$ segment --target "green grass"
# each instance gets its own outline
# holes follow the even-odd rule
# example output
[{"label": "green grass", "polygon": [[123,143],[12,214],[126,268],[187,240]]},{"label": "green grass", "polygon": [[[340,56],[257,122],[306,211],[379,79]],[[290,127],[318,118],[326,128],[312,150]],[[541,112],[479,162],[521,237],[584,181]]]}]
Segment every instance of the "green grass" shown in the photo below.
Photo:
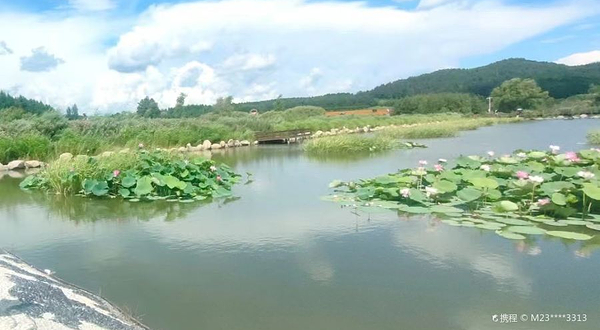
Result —
[{"label": "green grass", "polygon": [[594,145],[600,145],[600,130],[593,130],[587,133],[587,140],[589,144]]},{"label": "green grass", "polygon": [[304,144],[304,148],[308,153],[313,154],[344,153],[357,153],[374,152],[394,149],[400,145],[399,141],[389,137],[380,135],[375,135],[369,136],[357,134],[351,135],[340,135],[317,138],[308,141]]},{"label": "green grass", "polygon": [[[130,114],[107,117],[91,117],[86,120],[68,121],[56,114],[48,113],[43,115],[0,122],[0,162],[4,163],[17,159],[36,159],[44,161],[55,159],[62,153],[94,155],[107,151],[136,147],[141,143],[148,148],[168,148],[184,146],[189,143],[195,146],[206,140],[214,142],[231,139],[246,140],[253,140],[256,132],[264,132],[295,129],[304,129],[314,132],[346,127],[352,129],[359,127],[372,126],[427,124],[418,129],[408,128],[396,133],[389,133],[394,138],[417,138],[451,136],[455,134],[456,127],[462,125],[460,129],[471,129],[465,126],[471,121],[458,114],[444,113],[425,115],[371,116],[348,116],[326,117],[323,109],[314,107],[300,107],[281,111],[270,111],[254,116],[243,112],[211,113],[196,118],[170,119],[165,118],[155,119],[143,118]],[[498,119],[480,118],[477,122],[476,127]],[[451,123],[451,127],[443,128],[440,123]]]},{"label": "green grass", "polygon": [[419,124],[414,126],[402,127],[397,127],[387,128],[379,133],[388,137],[398,139],[421,139],[434,138],[455,137],[460,131],[469,130],[473,130],[484,126],[488,126],[496,124],[520,121],[520,119],[512,118],[476,118],[468,119],[464,118],[459,120],[452,120],[427,124]]}]

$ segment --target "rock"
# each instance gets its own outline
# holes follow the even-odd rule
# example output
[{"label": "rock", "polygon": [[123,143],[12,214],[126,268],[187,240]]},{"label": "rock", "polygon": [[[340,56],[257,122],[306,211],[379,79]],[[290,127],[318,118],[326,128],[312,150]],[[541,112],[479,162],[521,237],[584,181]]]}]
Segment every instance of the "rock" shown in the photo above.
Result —
[{"label": "rock", "polygon": [[209,140],[205,140],[202,144],[203,148],[206,150],[212,149],[211,148],[211,142]]},{"label": "rock", "polygon": [[100,157],[109,157],[114,155],[114,152],[110,151],[106,151],[102,153],[101,152]]},{"label": "rock", "polygon": [[370,128],[366,126],[365,127],[364,126],[362,130],[364,130],[362,131],[366,133],[370,131]]},{"label": "rock", "polygon": [[187,148],[186,147],[180,147],[177,149],[179,152],[183,152],[187,151]]},{"label": "rock", "polygon": [[72,159],[73,157],[74,156],[70,153],[63,153],[59,156],[59,160],[63,161],[67,161]]},{"label": "rock", "polygon": [[313,135],[312,133],[312,137],[316,137],[315,138],[319,137],[323,135],[323,132],[320,130],[316,131]]},{"label": "rock", "polygon": [[214,143],[216,144],[212,144],[211,146],[211,150],[220,149],[222,148],[220,144]]},{"label": "rock", "polygon": [[172,147],[174,148],[170,148],[168,151],[171,153],[177,152],[178,150],[178,148]]},{"label": "rock", "polygon": [[259,143],[260,142],[255,140],[253,143],[253,145],[258,145]]},{"label": "rock", "polygon": [[44,164],[45,163],[35,160],[31,160],[29,161],[25,161],[25,167],[28,168],[38,168],[43,166]]},{"label": "rock", "polygon": [[191,152],[197,152],[202,151],[202,147],[200,146],[196,147],[192,146],[187,149]]},{"label": "rock", "polygon": [[220,141],[220,143],[219,143],[222,148],[226,147],[226,142],[224,141]]},{"label": "rock", "polygon": [[74,157],[75,162],[76,161],[79,161],[84,162],[88,161],[90,157],[86,155],[81,154]]},{"label": "rock", "polygon": [[8,167],[7,166],[0,163],[0,171],[7,171],[8,169]]},{"label": "rock", "polygon": [[25,168],[25,161],[21,160],[14,160],[10,162],[7,165],[8,170],[23,169]]},{"label": "rock", "polygon": [[229,139],[226,144],[227,147],[234,147],[234,140],[230,139]]},{"label": "rock", "polygon": [[244,140],[240,141],[240,144],[243,146],[249,146],[250,144],[251,143],[247,140]]},{"label": "rock", "polygon": [[196,147],[197,150],[200,151],[204,150],[204,148],[203,144],[198,144]]},{"label": "rock", "polygon": [[581,114],[580,117],[581,118],[583,119],[588,118],[588,115],[586,114]]},{"label": "rock", "polygon": [[[69,284],[52,276],[53,271],[37,269],[12,255],[0,250],[0,289],[0,300],[3,304],[3,315],[0,319],[0,329],[6,330],[27,329],[85,329],[108,330],[139,330],[148,329],[136,320],[128,316],[104,299],[87,291]],[[5,306],[10,303],[10,307]]]},{"label": "rock", "polygon": [[241,142],[239,140],[235,140],[234,142],[234,146],[236,147],[240,147],[241,146]]},{"label": "rock", "polygon": [[190,149],[192,147],[191,143],[187,143],[186,146],[187,149]]}]

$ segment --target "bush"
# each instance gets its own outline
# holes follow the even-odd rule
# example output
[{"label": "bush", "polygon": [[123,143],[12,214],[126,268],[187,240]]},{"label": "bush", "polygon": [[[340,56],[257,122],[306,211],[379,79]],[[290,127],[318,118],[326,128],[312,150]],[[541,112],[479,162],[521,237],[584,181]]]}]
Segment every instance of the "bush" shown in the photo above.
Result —
[{"label": "bush", "polygon": [[0,136],[0,163],[6,163],[18,159],[32,159],[45,160],[49,154],[48,152],[51,148],[51,141],[47,137],[35,134],[29,134],[16,137]]},{"label": "bush", "polygon": [[382,104],[394,107],[393,115],[404,114],[417,114],[453,112],[466,114],[481,113],[487,111],[487,105],[484,98],[470,94],[452,93],[440,93],[436,94],[426,94],[407,97],[397,100],[388,100]]}]

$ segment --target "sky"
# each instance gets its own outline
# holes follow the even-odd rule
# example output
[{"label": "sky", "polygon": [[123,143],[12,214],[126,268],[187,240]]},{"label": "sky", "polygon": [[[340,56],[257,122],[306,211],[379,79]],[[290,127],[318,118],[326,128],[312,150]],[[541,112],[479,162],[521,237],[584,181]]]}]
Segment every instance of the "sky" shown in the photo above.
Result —
[{"label": "sky", "polygon": [[132,1],[112,0],[0,0],[0,90],[46,102],[61,110],[76,103],[81,113],[103,114],[134,110],[138,101],[146,96],[154,98],[162,108],[173,106],[179,93],[187,94],[187,104],[213,104],[217,98],[230,95],[238,102],[287,97],[319,95],[329,93],[367,90],[384,83],[444,68],[470,68],[513,57],[575,65],[600,61],[600,0],[373,0],[351,1],[291,0]]}]

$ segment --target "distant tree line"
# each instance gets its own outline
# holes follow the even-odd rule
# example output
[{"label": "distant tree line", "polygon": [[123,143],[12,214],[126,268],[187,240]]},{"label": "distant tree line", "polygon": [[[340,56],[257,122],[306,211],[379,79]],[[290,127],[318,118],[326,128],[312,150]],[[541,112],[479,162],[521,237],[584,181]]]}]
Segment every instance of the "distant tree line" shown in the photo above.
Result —
[{"label": "distant tree line", "polygon": [[23,110],[24,112],[34,114],[41,114],[44,112],[54,110],[52,107],[39,101],[34,100],[26,98],[22,96],[14,97],[3,91],[0,91],[0,111],[3,109],[14,108],[18,108]]}]

